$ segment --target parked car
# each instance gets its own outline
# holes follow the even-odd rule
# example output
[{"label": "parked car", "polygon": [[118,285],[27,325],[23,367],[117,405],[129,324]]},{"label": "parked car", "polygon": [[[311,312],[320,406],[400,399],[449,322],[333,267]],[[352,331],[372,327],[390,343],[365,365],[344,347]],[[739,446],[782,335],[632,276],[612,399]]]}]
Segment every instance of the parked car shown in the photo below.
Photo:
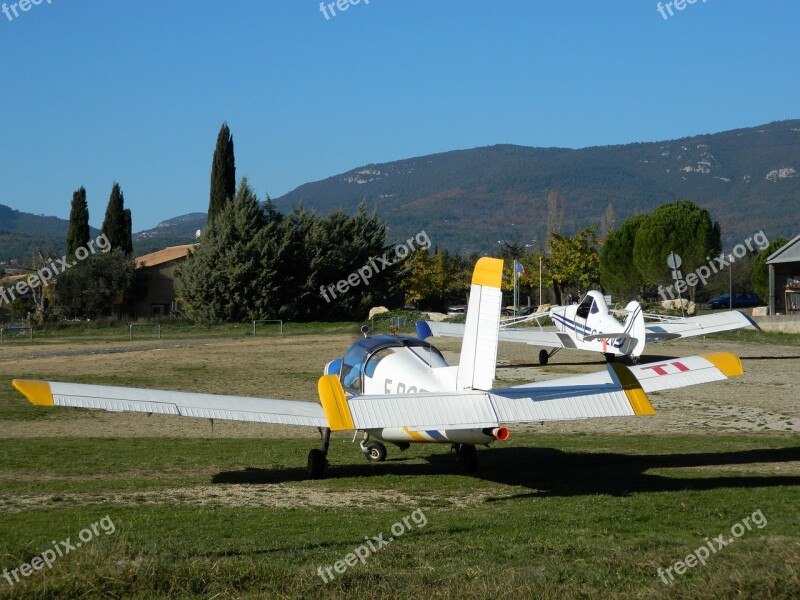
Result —
[{"label": "parked car", "polygon": [[763,304],[760,299],[756,294],[749,292],[734,292],[732,302],[728,293],[722,295],[707,302],[708,308],[712,309],[727,308],[730,306],[733,308],[744,308],[758,306]]}]

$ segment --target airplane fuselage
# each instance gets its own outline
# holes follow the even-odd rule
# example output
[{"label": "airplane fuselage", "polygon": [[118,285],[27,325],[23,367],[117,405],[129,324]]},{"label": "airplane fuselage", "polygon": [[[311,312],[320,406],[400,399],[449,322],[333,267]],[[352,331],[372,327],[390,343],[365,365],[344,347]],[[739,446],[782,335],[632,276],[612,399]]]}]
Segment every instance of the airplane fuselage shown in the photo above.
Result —
[{"label": "airplane fuselage", "polygon": [[[415,338],[400,336],[373,336],[358,341],[350,347],[343,359],[331,362],[326,366],[325,374],[338,374],[347,395],[367,395],[426,394],[441,392],[457,392],[457,367],[448,366],[440,351],[429,343]],[[432,443],[487,444],[497,439],[496,434],[479,429],[467,429],[449,430],[441,428],[418,430],[408,427],[373,429],[365,431],[370,437],[393,443]],[[432,396],[431,405],[436,401]]]}]

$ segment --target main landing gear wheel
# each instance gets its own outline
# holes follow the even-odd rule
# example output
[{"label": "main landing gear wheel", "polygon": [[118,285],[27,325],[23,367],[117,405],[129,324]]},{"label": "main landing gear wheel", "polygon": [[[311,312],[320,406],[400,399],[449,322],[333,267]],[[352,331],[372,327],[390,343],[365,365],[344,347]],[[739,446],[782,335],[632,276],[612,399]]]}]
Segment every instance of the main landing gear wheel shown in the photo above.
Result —
[{"label": "main landing gear wheel", "polygon": [[371,441],[365,444],[363,448],[364,454],[368,461],[381,462],[385,461],[387,454],[387,449],[381,442]]},{"label": "main landing gear wheel", "polygon": [[330,439],[330,429],[326,428],[320,428],[319,430],[321,437],[321,448],[309,450],[307,465],[310,479],[314,480],[323,479],[325,476],[327,465],[327,455]]},{"label": "main landing gear wheel", "polygon": [[543,349],[541,349],[539,353],[539,361],[540,365],[547,365],[549,360],[549,354],[547,350]]},{"label": "main landing gear wheel", "polygon": [[476,472],[478,467],[478,462],[477,451],[475,445],[469,444],[462,444],[457,447],[456,452],[459,463],[463,466],[466,472],[471,473]]},{"label": "main landing gear wheel", "polygon": [[326,456],[320,449],[311,449],[308,455],[308,465],[309,477],[313,480],[323,479],[325,476],[326,465],[327,461]]}]

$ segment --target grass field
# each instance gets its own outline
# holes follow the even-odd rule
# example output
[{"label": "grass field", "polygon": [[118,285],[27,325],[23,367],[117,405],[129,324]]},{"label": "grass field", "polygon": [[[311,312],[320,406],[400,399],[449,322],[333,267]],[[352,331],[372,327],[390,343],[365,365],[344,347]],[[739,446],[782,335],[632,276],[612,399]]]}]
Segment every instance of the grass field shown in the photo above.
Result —
[{"label": "grass field", "polygon": [[[348,436],[333,437],[328,480],[306,481],[305,459],[317,433],[295,428],[203,421],[30,407],[9,385],[10,377],[26,377],[311,400],[324,361],[338,355],[358,335],[355,326],[252,337],[234,332],[194,331],[162,341],[94,340],[89,332],[5,347],[0,353],[0,568],[9,573],[62,542],[92,539],[12,585],[0,576],[0,598],[409,598],[800,598],[800,449],[796,378],[800,357],[794,346],[755,338],[666,346],[666,354],[688,354],[729,347],[743,355],[747,374],[740,379],[702,387],[703,393],[663,393],[651,398],[660,414],[650,419],[609,420],[518,428],[506,443],[479,450],[481,469],[475,477],[463,474],[446,446],[413,446],[403,454],[392,448],[385,464],[367,463]],[[542,370],[522,348],[501,348],[499,378],[507,383],[603,368],[592,355],[564,355]],[[721,535],[735,540],[679,575],[673,565]],[[351,566],[338,562],[380,536],[395,539]],[[658,573],[672,567],[674,581],[666,585]],[[717,412],[732,405],[738,411],[727,421]],[[453,360],[458,345],[444,342],[445,355]],[[89,528],[105,519],[114,531]]]}]

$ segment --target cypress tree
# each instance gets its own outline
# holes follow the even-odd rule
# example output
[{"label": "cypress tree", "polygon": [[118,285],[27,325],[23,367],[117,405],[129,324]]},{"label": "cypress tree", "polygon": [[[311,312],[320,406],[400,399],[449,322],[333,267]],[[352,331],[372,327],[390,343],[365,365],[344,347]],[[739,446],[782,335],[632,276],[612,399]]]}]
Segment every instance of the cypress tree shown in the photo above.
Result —
[{"label": "cypress tree", "polygon": [[102,227],[100,232],[105,235],[109,242],[112,248],[119,248],[123,250],[127,247],[125,221],[124,198],[119,185],[116,181],[113,186]]},{"label": "cypress tree", "polygon": [[73,255],[78,248],[87,245],[90,237],[89,220],[89,214],[85,188],[82,185],[81,188],[73,193],[69,224],[66,243],[68,255]]},{"label": "cypress tree", "polygon": [[208,213],[209,224],[213,218],[220,213],[228,201],[232,199],[236,193],[236,185],[234,143],[228,126],[225,121],[220,128],[212,161],[210,192],[210,199]]},{"label": "cypress tree", "polygon": [[130,256],[133,252],[132,231],[132,217],[130,209],[124,209],[124,241],[123,250],[126,256]]}]

